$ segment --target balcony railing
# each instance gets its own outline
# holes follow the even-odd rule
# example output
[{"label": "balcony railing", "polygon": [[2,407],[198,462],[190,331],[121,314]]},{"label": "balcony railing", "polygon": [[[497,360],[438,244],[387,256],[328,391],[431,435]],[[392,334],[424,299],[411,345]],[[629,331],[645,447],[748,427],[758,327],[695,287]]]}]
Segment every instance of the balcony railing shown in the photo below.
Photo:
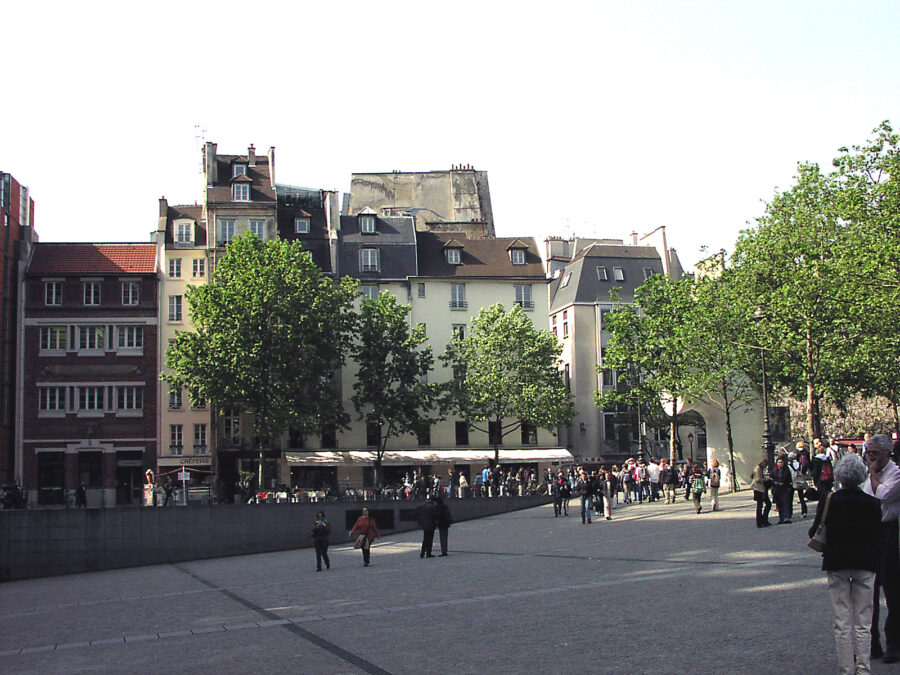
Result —
[{"label": "balcony railing", "polygon": [[534,309],[534,302],[531,300],[518,300],[514,303],[520,306],[524,309]]},{"label": "balcony railing", "polygon": [[452,309],[463,309],[467,308],[468,304],[465,300],[451,300],[449,303],[449,307]]},{"label": "balcony railing", "polygon": [[175,444],[169,446],[170,456],[181,456],[183,453],[183,445],[173,445]]}]

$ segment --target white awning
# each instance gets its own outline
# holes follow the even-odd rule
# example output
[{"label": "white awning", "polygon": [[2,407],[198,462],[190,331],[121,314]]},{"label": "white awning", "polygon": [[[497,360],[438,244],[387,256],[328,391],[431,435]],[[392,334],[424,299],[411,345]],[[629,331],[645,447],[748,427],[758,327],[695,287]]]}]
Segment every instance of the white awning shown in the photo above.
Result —
[{"label": "white awning", "polygon": [[[452,449],[428,450],[389,450],[383,456],[383,465],[409,465],[486,463],[493,458],[493,450],[488,449],[478,450]],[[326,465],[371,465],[375,459],[375,451],[343,451],[287,452],[286,457],[288,464],[295,466]],[[574,456],[565,448],[523,448],[521,449],[500,449],[499,454],[500,463],[574,462]]]}]

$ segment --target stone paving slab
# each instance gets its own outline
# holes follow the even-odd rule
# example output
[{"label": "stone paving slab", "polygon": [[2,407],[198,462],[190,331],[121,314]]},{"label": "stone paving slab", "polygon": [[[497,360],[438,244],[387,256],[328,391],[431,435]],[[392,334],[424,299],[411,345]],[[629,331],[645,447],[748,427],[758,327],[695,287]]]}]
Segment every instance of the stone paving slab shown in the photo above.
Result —
[{"label": "stone paving slab", "polygon": [[[778,673],[833,672],[835,663],[829,606],[819,557],[807,548],[805,523],[759,530],[754,525],[752,500],[745,494],[724,496],[722,512],[695,514],[689,503],[632,505],[615,509],[613,520],[582,525],[577,515],[555,519],[549,506],[455,524],[450,531],[450,558],[419,559],[419,534],[397,534],[374,545],[371,568],[362,567],[360,553],[336,535],[331,548],[332,570],[316,574],[310,549],[12,582],[0,585],[0,603],[7,615],[0,637],[0,673],[173,672],[246,673],[248,669],[327,673],[390,673],[549,672]],[[878,662],[873,673],[898,672]]]}]

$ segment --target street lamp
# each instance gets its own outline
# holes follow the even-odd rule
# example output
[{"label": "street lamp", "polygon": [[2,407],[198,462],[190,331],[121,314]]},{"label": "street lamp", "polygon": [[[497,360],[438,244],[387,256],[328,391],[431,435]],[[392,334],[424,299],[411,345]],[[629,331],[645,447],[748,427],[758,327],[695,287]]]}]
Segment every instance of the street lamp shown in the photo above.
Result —
[{"label": "street lamp", "polygon": [[687,437],[689,442],[690,460],[693,465],[693,447],[694,435],[691,431]]},{"label": "street lamp", "polygon": [[[761,358],[762,374],[762,381],[764,405],[764,429],[763,438],[764,442],[762,447],[770,469],[774,464],[774,443],[772,442],[769,412],[767,377],[765,354],[765,348],[761,346],[759,348]],[[752,319],[758,323],[766,318],[764,310],[760,307],[755,312]]]}]

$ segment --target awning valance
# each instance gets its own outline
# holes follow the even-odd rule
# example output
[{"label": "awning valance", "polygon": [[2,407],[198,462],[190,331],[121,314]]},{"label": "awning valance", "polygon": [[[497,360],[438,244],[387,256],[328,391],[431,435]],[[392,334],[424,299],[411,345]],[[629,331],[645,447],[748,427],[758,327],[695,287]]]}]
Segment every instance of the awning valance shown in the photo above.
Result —
[{"label": "awning valance", "polygon": [[[408,465],[485,463],[494,458],[492,449],[475,450],[455,449],[415,450],[398,450],[387,450],[383,459],[383,465]],[[374,451],[349,450],[340,451],[286,452],[287,463],[295,466],[328,465],[372,465],[376,455]],[[573,456],[566,448],[522,448],[520,449],[500,449],[499,454],[500,463],[574,462]]]}]

